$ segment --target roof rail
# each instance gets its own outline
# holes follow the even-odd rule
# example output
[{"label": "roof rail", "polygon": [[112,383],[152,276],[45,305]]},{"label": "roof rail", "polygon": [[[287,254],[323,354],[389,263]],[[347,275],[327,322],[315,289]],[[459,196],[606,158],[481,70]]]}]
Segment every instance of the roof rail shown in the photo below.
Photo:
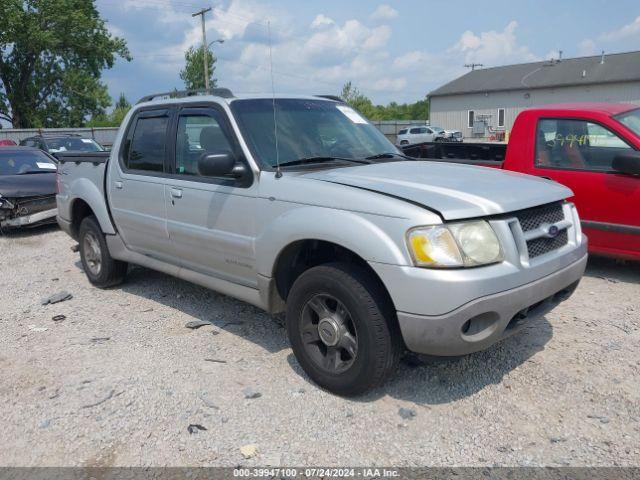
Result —
[{"label": "roof rail", "polygon": [[344,101],[341,97],[334,95],[315,95],[316,97],[323,98],[336,101],[339,102],[344,103]]},{"label": "roof rail", "polygon": [[191,90],[184,90],[180,91],[176,90],[168,92],[151,94],[141,98],[137,103],[141,103],[151,101],[159,97],[166,97],[170,99],[179,98],[184,98],[193,96],[210,95],[226,98],[233,98],[234,96],[230,89],[224,88],[212,88],[208,90],[203,89]]}]

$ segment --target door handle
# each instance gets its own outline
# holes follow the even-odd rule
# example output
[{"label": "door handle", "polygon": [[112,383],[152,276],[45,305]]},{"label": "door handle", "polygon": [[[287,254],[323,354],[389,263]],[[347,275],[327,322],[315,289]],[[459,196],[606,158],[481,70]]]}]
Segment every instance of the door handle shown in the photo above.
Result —
[{"label": "door handle", "polygon": [[123,182],[119,181],[115,181],[114,184],[115,188],[120,189],[124,188],[123,187]]},{"label": "door handle", "polygon": [[173,187],[170,189],[170,193],[173,198],[182,198],[182,190],[178,188]]}]

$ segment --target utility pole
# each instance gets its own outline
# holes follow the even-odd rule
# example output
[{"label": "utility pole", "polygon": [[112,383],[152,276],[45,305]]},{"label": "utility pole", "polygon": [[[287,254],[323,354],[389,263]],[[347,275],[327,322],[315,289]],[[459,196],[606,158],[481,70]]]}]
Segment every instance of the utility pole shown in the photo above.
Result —
[{"label": "utility pole", "polygon": [[201,16],[203,47],[204,78],[205,80],[205,90],[209,91],[208,63],[208,44],[206,40],[205,17],[206,13],[212,10],[210,6],[209,8],[205,8],[197,12],[192,14],[192,17]]}]

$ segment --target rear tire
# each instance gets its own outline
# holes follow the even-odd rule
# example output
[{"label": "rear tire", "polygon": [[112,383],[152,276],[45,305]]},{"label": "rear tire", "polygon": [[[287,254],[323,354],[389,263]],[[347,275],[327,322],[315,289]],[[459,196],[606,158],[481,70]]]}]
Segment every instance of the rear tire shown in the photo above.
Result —
[{"label": "rear tire", "polygon": [[82,220],[79,230],[79,247],[81,260],[86,276],[93,285],[101,288],[105,288],[121,284],[125,277],[127,272],[127,263],[113,259],[110,254],[107,246],[105,237],[95,217],[89,216]]},{"label": "rear tire", "polygon": [[359,267],[338,263],[314,267],[303,273],[294,283],[287,299],[287,330],[294,354],[305,372],[320,386],[338,395],[351,396],[361,394],[382,384],[396,370],[403,347],[393,307],[386,293],[370,273]]}]

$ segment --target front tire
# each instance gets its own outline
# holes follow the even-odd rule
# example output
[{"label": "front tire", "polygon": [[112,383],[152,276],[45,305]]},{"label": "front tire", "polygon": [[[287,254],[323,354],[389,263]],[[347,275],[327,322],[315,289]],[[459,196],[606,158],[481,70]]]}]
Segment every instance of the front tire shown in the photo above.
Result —
[{"label": "front tire", "polygon": [[295,282],[287,298],[287,330],[294,354],[305,372],[320,386],[336,394],[347,396],[357,395],[380,385],[396,370],[402,350],[402,345],[393,307],[386,293],[373,276],[362,268],[338,263],[314,267],[303,273]]},{"label": "front tire", "polygon": [[109,252],[104,235],[95,217],[89,216],[82,220],[79,230],[79,246],[81,261],[86,275],[90,282],[94,285],[101,288],[106,288],[120,284],[124,280],[127,270],[127,263],[113,259]]}]

